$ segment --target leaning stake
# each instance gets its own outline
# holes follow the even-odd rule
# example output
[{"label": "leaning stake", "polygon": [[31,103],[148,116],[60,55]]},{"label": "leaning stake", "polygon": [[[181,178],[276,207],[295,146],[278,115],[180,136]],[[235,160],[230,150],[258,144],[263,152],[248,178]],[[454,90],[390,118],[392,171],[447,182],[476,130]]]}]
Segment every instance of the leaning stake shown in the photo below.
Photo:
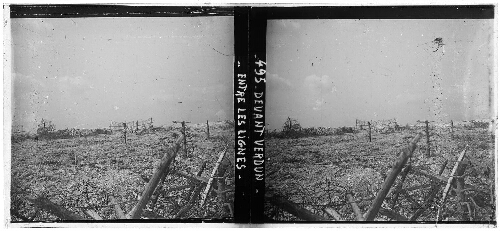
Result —
[{"label": "leaning stake", "polygon": [[413,152],[416,148],[416,146],[422,135],[420,132],[411,142],[407,149],[403,150],[403,151],[398,158],[397,162],[393,166],[391,171],[384,182],[381,189],[378,193],[377,196],[370,207],[365,216],[365,221],[373,221],[378,213],[379,210],[391,187],[404,166]]},{"label": "leaning stake", "polygon": [[353,197],[349,192],[348,194],[346,194],[349,204],[350,203],[353,210],[355,214],[358,221],[362,221],[364,220],[363,215],[361,211],[355,201]]},{"label": "leaning stake", "polygon": [[467,145],[460,155],[451,173],[442,195],[442,197],[439,203],[438,213],[437,214],[436,219],[438,222],[441,218],[441,212],[443,209],[445,205],[444,203],[446,202],[447,196],[454,180],[456,173],[461,163],[464,158],[468,146]]},{"label": "leaning stake", "polygon": [[337,221],[342,221],[342,219],[339,213],[334,210],[335,209],[330,208],[326,207],[328,208],[324,208],[323,211],[334,218]]},{"label": "leaning stake", "polygon": [[220,164],[222,161],[226,153],[227,147],[227,145],[221,153],[220,152],[219,158],[212,172],[211,176],[203,193],[201,196],[200,208],[201,207],[203,207],[205,203],[207,196],[211,188],[211,185],[213,181],[213,179],[215,175],[216,174]]},{"label": "leaning stake", "polygon": [[184,138],[182,134],[170,150],[164,155],[160,162],[160,164],[146,186],[144,191],[139,201],[129,214],[127,216],[128,218],[133,219],[138,219],[141,217],[142,211],[146,205],[149,201],[161,178],[164,174],[168,174],[169,168],[176,156],[180,148],[180,144]]},{"label": "leaning stake", "polygon": [[113,196],[110,196],[109,198],[112,205],[113,205],[116,215],[117,219],[126,219],[126,217],[123,211],[120,206],[116,200]]},{"label": "leaning stake", "polygon": [[49,212],[50,213],[62,219],[63,220],[84,220],[86,219],[68,210],[63,207],[56,204],[52,202],[48,199],[44,197],[40,196],[41,197],[33,198],[27,198],[27,200],[34,204],[37,207]]},{"label": "leaning stake", "polygon": [[286,199],[280,196],[276,195],[269,195],[271,196],[266,196],[266,200],[275,206],[276,206],[304,221],[326,221],[330,220],[325,217],[316,214],[306,209],[302,208],[293,202]]},{"label": "leaning stake", "polygon": [[456,173],[465,155],[467,149],[467,145],[460,155],[451,173],[449,179],[448,177],[448,182],[443,192],[440,204],[443,204],[445,201],[447,197],[447,195],[450,189]]}]

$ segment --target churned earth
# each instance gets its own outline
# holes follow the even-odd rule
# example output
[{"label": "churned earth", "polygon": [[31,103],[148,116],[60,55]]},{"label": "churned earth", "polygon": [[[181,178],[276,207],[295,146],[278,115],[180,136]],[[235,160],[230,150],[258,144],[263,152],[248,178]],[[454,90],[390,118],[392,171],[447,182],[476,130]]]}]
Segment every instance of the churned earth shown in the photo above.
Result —
[{"label": "churned earth", "polygon": [[[20,142],[13,142],[11,146],[11,221],[20,221],[27,218],[31,221],[50,221],[60,219],[44,211],[37,209],[26,199],[42,196],[70,211],[91,220],[83,211],[91,209],[104,219],[117,219],[110,201],[110,196],[114,196],[125,213],[131,210],[141,195],[147,182],[157,167],[160,160],[181,133],[181,127],[172,125],[157,128],[153,131],[142,133],[127,133],[127,143],[125,144],[122,131],[108,135],[102,134],[93,136],[51,140],[47,139],[34,140],[30,138]],[[177,154],[174,164],[170,167],[170,171],[180,171],[194,175],[199,171],[202,163],[206,161],[206,167],[201,176],[209,179],[221,152],[227,147],[224,162],[230,166],[225,172],[224,179],[229,188],[234,187],[234,124],[228,120],[223,122],[210,122],[210,138],[206,133],[206,124],[187,124],[187,157],[182,147]],[[187,179],[174,174],[168,174],[160,190],[158,189],[144,211],[142,218],[173,218],[180,209],[188,203],[190,191],[195,188],[195,183]],[[202,209],[197,203],[180,219],[197,218],[229,218],[231,214],[217,198],[215,193],[210,193],[206,203]],[[234,192],[228,191],[225,202],[232,204]]]},{"label": "churned earth", "polygon": [[[266,138],[266,192],[282,196],[299,206],[317,214],[333,220],[322,209],[333,208],[340,214],[343,220],[356,220],[351,206],[346,201],[346,194],[351,192],[362,212],[366,212],[380,189],[384,180],[401,152],[417,134],[426,130],[414,127],[413,129],[384,133],[372,133],[372,142],[368,142],[368,132],[363,130],[350,134],[294,138]],[[494,219],[494,184],[494,165],[495,139],[493,133],[486,127],[455,126],[452,134],[450,126],[435,126],[430,131],[431,157],[426,156],[427,149],[426,136],[422,136],[415,151],[409,161],[414,169],[431,174],[436,176],[444,162],[448,162],[442,176],[449,176],[461,152],[468,146],[465,158],[468,164],[465,173],[465,183],[475,186],[478,190],[465,192],[466,200],[473,211],[470,218],[474,220],[489,221]],[[406,192],[409,196],[399,196],[395,203],[391,200],[394,195],[390,191],[382,207],[391,209],[406,217],[411,217],[423,204],[430,187]],[[300,220],[287,212],[266,202],[266,216],[272,220],[281,221],[295,221]],[[457,213],[458,205],[456,197],[448,196],[445,213],[448,220],[462,220],[462,214]],[[402,189],[431,183],[429,179],[409,172]],[[437,200],[417,220],[431,221],[435,219],[438,207]],[[390,220],[390,218],[379,215],[375,220]],[[392,187],[397,185],[401,180],[400,175]],[[437,195],[442,194],[442,188]]]}]

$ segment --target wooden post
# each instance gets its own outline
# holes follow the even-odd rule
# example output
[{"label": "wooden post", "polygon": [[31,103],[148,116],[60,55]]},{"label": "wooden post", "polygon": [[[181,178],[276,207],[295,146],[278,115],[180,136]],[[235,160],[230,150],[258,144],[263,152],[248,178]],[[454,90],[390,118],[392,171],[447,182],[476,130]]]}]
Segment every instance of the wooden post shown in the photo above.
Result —
[{"label": "wooden post", "polygon": [[213,170],[212,171],[211,176],[203,193],[201,196],[200,207],[203,207],[205,203],[206,199],[211,188],[212,183],[216,173],[218,173],[217,172],[222,161],[223,160],[227,150],[227,145],[219,155],[219,157]]},{"label": "wooden post", "polygon": [[[431,203],[440,189],[440,183],[438,182],[433,181],[433,182],[432,186],[428,193],[424,202],[423,206],[420,208],[411,216],[410,221],[415,221],[422,215],[425,210],[430,207]],[[444,171],[448,162],[448,160],[446,160],[441,166],[441,167],[438,173],[439,177]]]},{"label": "wooden post", "polygon": [[181,123],[182,127],[182,128],[181,132],[184,138],[183,137],[183,141],[185,156],[187,157],[188,152],[187,148],[186,127],[186,123],[191,123],[187,121],[173,121],[173,123]]},{"label": "wooden post", "polygon": [[429,158],[431,156],[430,153],[430,140],[429,125],[429,121],[427,120],[425,121],[426,127],[426,133],[427,149],[427,157]]},{"label": "wooden post", "polygon": [[438,211],[436,218],[436,221],[439,221],[441,218],[441,212],[443,209],[445,205],[446,199],[455,177],[456,177],[457,172],[462,161],[465,156],[468,146],[467,145],[460,155],[448,179],[447,184],[443,192],[442,197],[438,205],[439,206]]},{"label": "wooden post", "polygon": [[[163,175],[162,175],[157,188],[153,193],[151,197],[153,198],[152,203],[153,208],[156,203],[159,197],[159,194],[164,192],[164,182],[168,174],[168,172],[164,172]],[[145,182],[147,183],[150,181],[148,180]],[[155,194],[156,192],[156,196]]]},{"label": "wooden post", "polygon": [[210,138],[210,131],[208,119],[207,121],[207,138]]},{"label": "wooden post", "polygon": [[195,187],[195,189],[193,193],[192,193],[188,203],[187,204],[187,205],[182,208],[178,211],[174,217],[174,219],[176,219],[180,218],[188,212],[194,205],[196,200],[200,194],[203,188],[203,184],[201,183]]},{"label": "wooden post", "polygon": [[266,196],[266,200],[272,204],[284,210],[300,219],[307,221],[324,221],[328,220],[328,219],[322,216],[313,213],[305,209],[286,199],[279,196],[273,195],[271,196]]},{"label": "wooden post", "polygon": [[331,208],[324,208],[323,211],[324,212],[332,217],[333,217],[333,219],[337,221],[341,221],[342,219],[342,218],[338,212]]},{"label": "wooden post", "polygon": [[183,121],[181,122],[182,126],[182,131],[184,139],[183,141],[184,147],[185,156],[187,159],[188,155],[187,145],[186,134],[186,130],[185,121]]},{"label": "wooden post", "polygon": [[495,191],[496,191],[495,188],[496,184],[495,183],[494,172],[492,175],[491,171],[489,175],[490,187],[489,193],[490,195],[490,202],[493,206],[495,203],[495,194],[496,196]]},{"label": "wooden post", "polygon": [[124,137],[124,141],[126,145],[127,142],[127,137],[126,139],[127,132],[127,128],[126,123],[123,123],[123,127],[124,131],[123,130]]},{"label": "wooden post", "polygon": [[179,139],[174,143],[173,147],[169,150],[167,152],[163,157],[160,162],[160,164],[157,168],[155,172],[146,186],[144,191],[139,201],[126,217],[133,219],[138,219],[140,218],[144,208],[149,201],[159,182],[161,178],[164,174],[168,174],[170,166],[173,162],[180,148],[180,143],[183,137],[179,137]]},{"label": "wooden post", "polygon": [[451,134],[453,138],[454,132],[454,124],[452,119],[451,122]]},{"label": "wooden post", "polygon": [[403,186],[405,180],[408,174],[411,169],[411,165],[407,165],[404,169],[402,174],[401,175],[401,179],[400,183],[396,186],[394,192],[394,196],[392,200],[392,204],[391,207],[394,208],[398,199],[399,195],[400,192]]},{"label": "wooden post", "polygon": [[442,165],[438,173],[438,175],[441,175],[444,171],[447,165],[448,161],[449,160],[445,160],[445,161]]},{"label": "wooden post", "polygon": [[372,140],[371,133],[371,124],[369,121],[368,124],[369,132],[368,130],[369,134],[369,142],[373,141]]},{"label": "wooden post", "polygon": [[103,220],[101,216],[99,216],[97,212],[91,209],[89,210],[85,210],[84,212],[95,220]]},{"label": "wooden post", "polygon": [[31,198],[27,198],[27,200],[34,204],[35,206],[48,212],[62,219],[63,220],[85,220],[84,218],[52,202],[46,198],[41,196],[35,199]]},{"label": "wooden post", "polygon": [[408,147],[402,152],[398,158],[397,162],[394,164],[390,173],[386,178],[381,188],[371,206],[364,217],[366,221],[373,221],[378,213],[381,206],[395,180],[405,164],[406,164],[409,158],[413,152],[416,148],[417,144],[423,134],[419,133],[411,142]]},{"label": "wooden post", "polygon": [[353,210],[355,214],[358,221],[362,221],[364,220],[363,215],[361,211],[355,201],[352,195],[353,194],[347,193],[349,194],[346,194],[347,199],[349,203],[350,203]]},{"label": "wooden post", "polygon": [[429,120],[422,121],[418,120],[417,122],[421,123],[425,123],[426,126],[425,127],[426,143],[427,143],[426,156],[428,159],[431,156],[430,151],[430,140],[429,123],[432,122],[436,122],[434,121],[427,121]]},{"label": "wooden post", "polygon": [[335,209],[330,208],[326,207],[328,208],[324,208],[323,211],[334,218],[334,220],[338,221],[342,221],[342,219],[339,213],[334,210]]},{"label": "wooden post", "polygon": [[[219,167],[218,171],[216,175],[218,180],[217,181],[217,189],[216,191],[218,199],[221,205],[225,204],[227,199],[226,195],[227,191],[228,193],[227,188],[225,175],[228,169],[230,164],[227,158],[224,158],[221,163]],[[230,212],[223,206],[221,207],[225,210],[221,213],[221,217],[224,213]]]},{"label": "wooden post", "polygon": [[462,219],[463,220],[465,221],[469,219],[468,208],[466,204],[466,199],[464,194],[465,184],[465,180],[463,177],[466,168],[466,164],[461,163],[458,168],[456,176],[460,177],[456,179],[457,193],[458,202]]},{"label": "wooden post", "polygon": [[118,219],[126,219],[126,217],[123,211],[120,206],[117,202],[115,198],[112,196],[110,196],[110,201],[114,208],[117,218]]},{"label": "wooden post", "polygon": [[447,195],[452,185],[458,171],[461,163],[464,157],[468,146],[466,146],[466,147],[462,152],[459,157],[448,179],[447,184],[443,192],[441,202],[440,200],[440,204],[444,204],[447,198]]},{"label": "wooden post", "polygon": [[[187,194],[186,193],[185,200],[189,200],[190,199],[192,194],[195,190],[198,185],[199,181],[197,180],[190,180],[190,183],[195,185],[194,186],[193,188],[192,186]],[[201,165],[199,170],[198,171],[196,175],[197,177],[201,177],[202,174],[206,167],[208,161],[204,160]],[[203,182],[202,180],[201,182]]]},{"label": "wooden post", "polygon": [[[193,180],[190,182],[196,182],[196,185],[191,189],[187,195],[187,199],[188,201],[187,205],[186,205],[178,211],[174,218],[175,219],[177,219],[181,217],[192,208],[195,203],[195,201],[199,196],[203,188],[204,182],[202,181],[197,181]],[[207,164],[206,160],[202,162],[202,164],[199,170],[196,175],[197,177],[201,177],[202,174],[205,169]]]}]

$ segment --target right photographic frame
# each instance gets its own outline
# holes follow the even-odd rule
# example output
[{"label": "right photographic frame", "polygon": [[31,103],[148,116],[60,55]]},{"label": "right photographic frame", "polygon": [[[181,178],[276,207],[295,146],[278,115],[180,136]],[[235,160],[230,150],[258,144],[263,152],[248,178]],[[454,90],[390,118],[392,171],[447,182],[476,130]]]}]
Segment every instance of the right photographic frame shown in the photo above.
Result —
[{"label": "right photographic frame", "polygon": [[465,223],[496,225],[496,178],[497,84],[495,10],[493,5],[477,6],[332,7],[265,8],[267,20],[266,51],[267,70],[266,74],[265,191],[264,216],[265,222],[285,223],[308,222]]}]

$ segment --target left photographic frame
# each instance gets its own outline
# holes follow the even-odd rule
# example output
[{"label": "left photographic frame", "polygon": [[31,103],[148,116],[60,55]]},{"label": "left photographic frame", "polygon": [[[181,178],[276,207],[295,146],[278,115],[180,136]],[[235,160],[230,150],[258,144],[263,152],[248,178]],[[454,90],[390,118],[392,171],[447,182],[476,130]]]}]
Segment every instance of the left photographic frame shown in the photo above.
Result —
[{"label": "left photographic frame", "polygon": [[4,48],[8,52],[4,57],[4,89],[6,119],[5,128],[7,152],[6,184],[10,215],[6,218],[10,223],[67,222],[232,222],[234,217],[234,143],[233,94],[234,30],[233,8],[229,7],[211,7],[87,5],[6,5]]}]

